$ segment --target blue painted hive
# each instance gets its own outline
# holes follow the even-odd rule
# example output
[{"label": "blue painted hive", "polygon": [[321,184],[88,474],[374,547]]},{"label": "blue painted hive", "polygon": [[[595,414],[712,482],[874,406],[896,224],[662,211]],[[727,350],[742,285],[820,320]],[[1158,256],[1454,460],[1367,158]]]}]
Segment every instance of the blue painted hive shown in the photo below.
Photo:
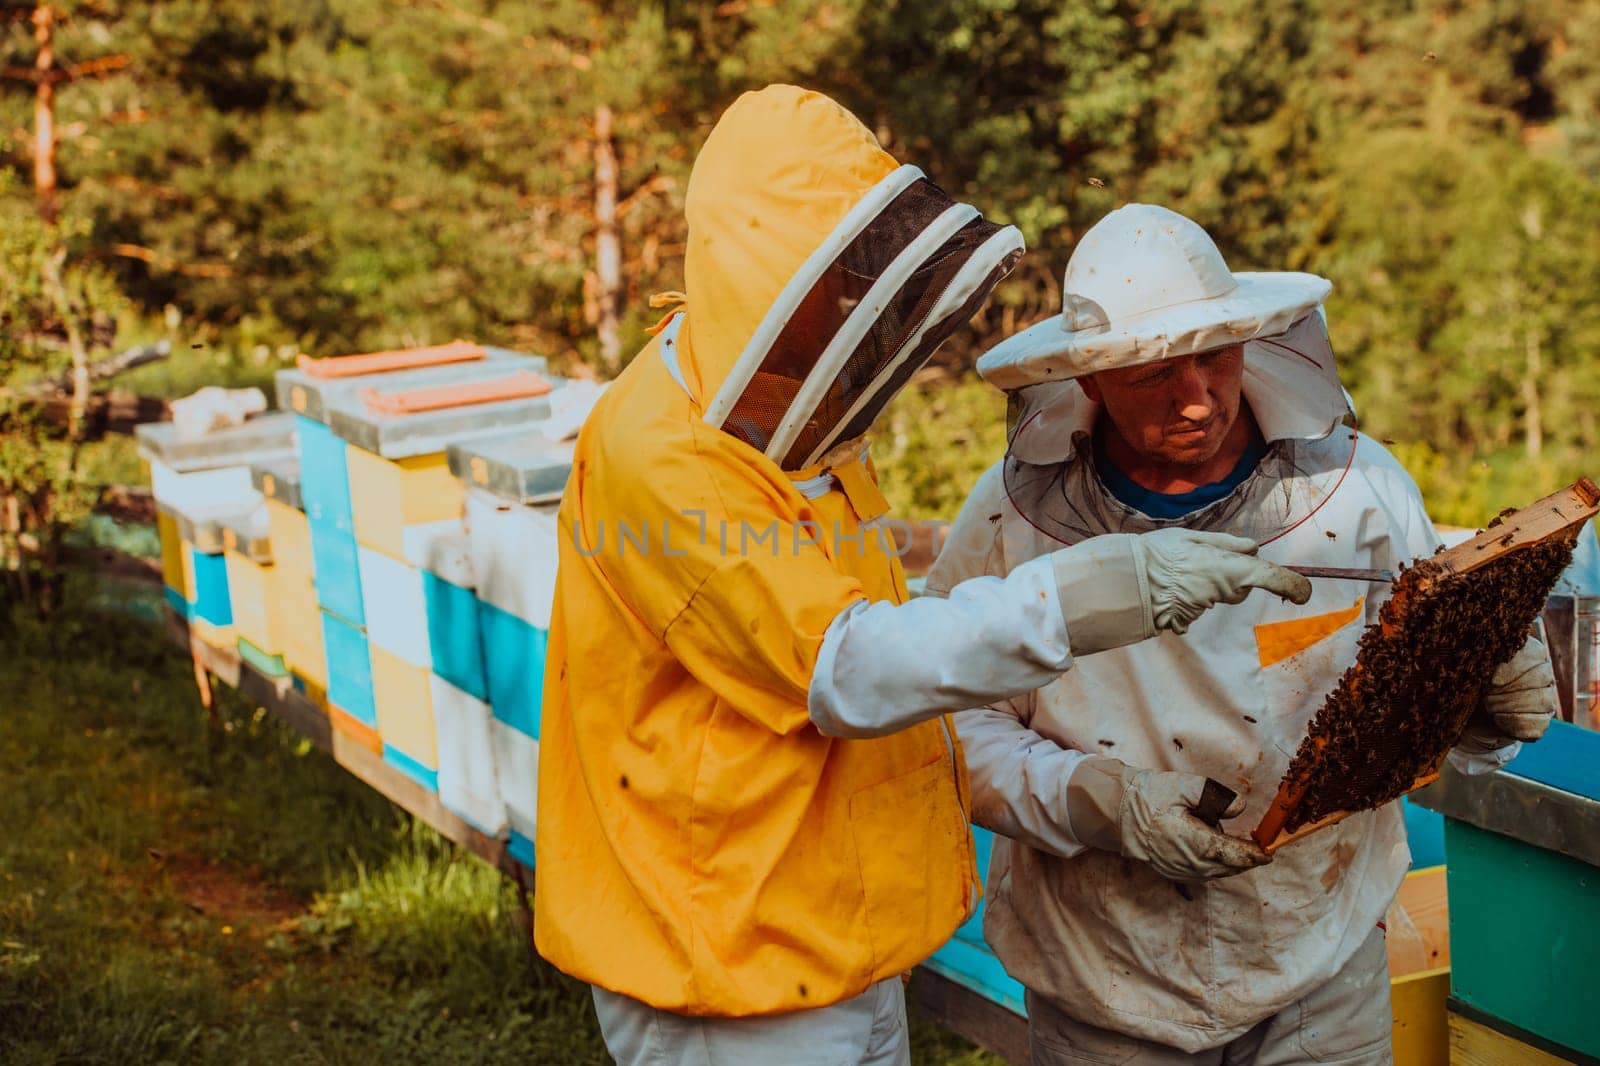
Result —
[{"label": "blue painted hive", "polygon": [[571,463],[571,445],[554,443],[534,429],[480,441],[451,445],[450,468],[469,485],[466,497],[468,537],[476,583],[477,609],[489,705],[492,711],[496,773],[509,820],[511,853],[531,865],[536,816],[538,745],[544,684],[544,670],[557,561],[557,509]]}]

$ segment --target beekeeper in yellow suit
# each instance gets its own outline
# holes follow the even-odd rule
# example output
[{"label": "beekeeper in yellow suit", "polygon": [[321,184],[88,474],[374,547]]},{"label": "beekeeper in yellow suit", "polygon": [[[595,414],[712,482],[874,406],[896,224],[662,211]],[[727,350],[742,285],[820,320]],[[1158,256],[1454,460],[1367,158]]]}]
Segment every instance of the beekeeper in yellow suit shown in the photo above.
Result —
[{"label": "beekeeper in yellow suit", "polygon": [[[602,397],[580,434],[561,512],[561,544],[542,722],[536,885],[537,947],[555,965],[589,983],[609,1050],[621,1063],[906,1063],[908,1055],[901,974],[933,952],[973,910],[977,896],[963,757],[945,712],[1028,691],[1068,670],[1074,657],[1185,626],[1214,603],[1242,601],[1254,586],[1304,599],[1305,579],[1256,559],[1249,541],[1183,532],[1167,539],[1111,536],[954,589],[947,600],[910,602],[862,437],[882,408],[940,343],[971,316],[1023,251],[1020,235],[953,201],[914,167],[897,165],[861,123],[825,96],[781,85],[740,97],[710,133],[688,183],[685,304]],[[1255,848],[1186,818],[1167,827],[1179,849],[1243,868],[1265,859]]]}]

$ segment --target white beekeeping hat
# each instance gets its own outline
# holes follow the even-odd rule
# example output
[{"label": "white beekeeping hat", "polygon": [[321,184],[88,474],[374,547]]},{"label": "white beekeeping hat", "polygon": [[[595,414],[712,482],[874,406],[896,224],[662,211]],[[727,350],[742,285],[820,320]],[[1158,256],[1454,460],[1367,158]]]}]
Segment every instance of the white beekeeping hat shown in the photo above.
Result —
[{"label": "white beekeeping hat", "polygon": [[1332,284],[1320,276],[1296,272],[1231,272],[1211,238],[1198,224],[1164,207],[1133,203],[1109,214],[1084,234],[1071,256],[1063,283],[1063,312],[1004,341],[981,357],[977,369],[992,385],[1008,390],[1199,352],[1282,333],[1323,302]]}]

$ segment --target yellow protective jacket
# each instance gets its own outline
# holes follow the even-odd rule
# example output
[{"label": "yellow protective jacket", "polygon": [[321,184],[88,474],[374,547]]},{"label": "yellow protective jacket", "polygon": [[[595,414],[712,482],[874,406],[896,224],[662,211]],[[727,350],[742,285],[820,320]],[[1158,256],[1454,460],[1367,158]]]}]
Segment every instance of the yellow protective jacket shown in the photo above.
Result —
[{"label": "yellow protective jacket", "polygon": [[663,1009],[694,1015],[741,1016],[827,1006],[918,963],[940,946],[969,914],[979,891],[964,804],[966,770],[947,720],[937,719],[880,739],[841,740],[821,735],[808,718],[808,686],[825,631],[839,613],[861,599],[904,601],[907,592],[898,562],[839,490],[809,500],[773,460],[703,419],[704,410],[785,282],[867,190],[897,166],[857,120],[824,96],[777,86],[741,98],[717,124],[698,159],[687,195],[686,311],[673,341],[681,386],[662,359],[664,336],[648,345],[601,399],[580,436],[561,511],[560,561],[546,669],[539,776],[535,934],[540,952],[570,975]]}]

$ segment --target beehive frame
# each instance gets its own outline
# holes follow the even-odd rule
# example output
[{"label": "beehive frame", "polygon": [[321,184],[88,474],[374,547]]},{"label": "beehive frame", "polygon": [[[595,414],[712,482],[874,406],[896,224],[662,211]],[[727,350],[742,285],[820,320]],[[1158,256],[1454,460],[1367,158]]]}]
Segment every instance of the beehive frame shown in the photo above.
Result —
[{"label": "beehive frame", "polygon": [[[1501,517],[1474,538],[1404,569],[1376,624],[1363,635],[1358,656],[1314,720],[1274,798],[1252,836],[1269,853],[1358,811],[1373,808],[1432,782],[1479,702],[1494,669],[1514,654],[1560,572],[1583,525],[1600,510],[1600,487],[1585,477],[1574,485]],[[1446,634],[1457,635],[1447,623],[1463,618],[1482,624],[1481,656],[1450,656]],[[1395,650],[1415,648],[1410,662],[1395,658]]]}]

